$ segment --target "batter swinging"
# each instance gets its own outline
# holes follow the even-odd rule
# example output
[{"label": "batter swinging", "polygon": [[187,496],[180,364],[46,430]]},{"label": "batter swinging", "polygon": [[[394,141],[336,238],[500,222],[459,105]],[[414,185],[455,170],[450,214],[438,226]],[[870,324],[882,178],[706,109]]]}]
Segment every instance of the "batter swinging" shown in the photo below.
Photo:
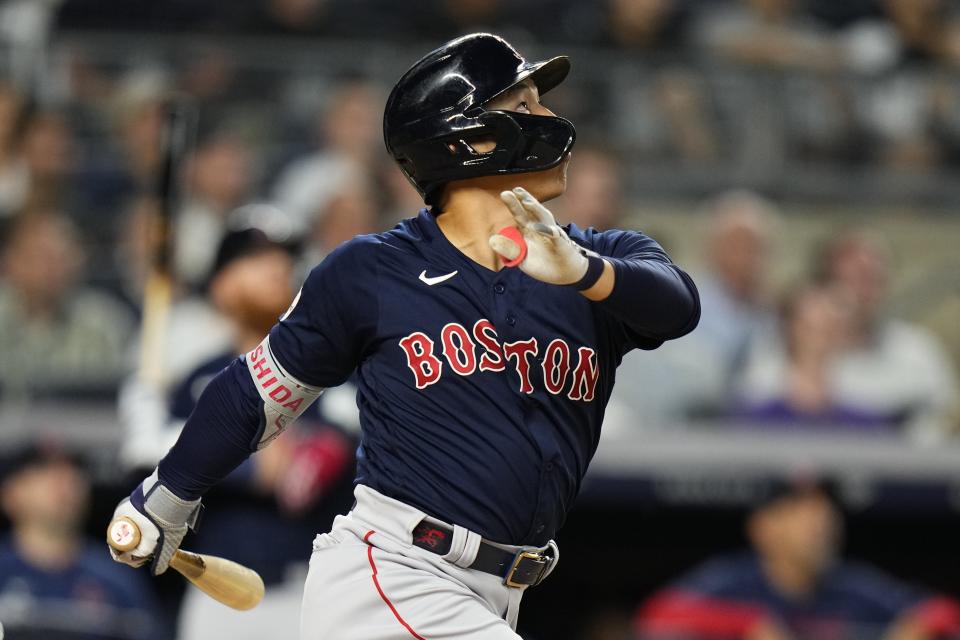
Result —
[{"label": "batter swinging", "polygon": [[519,603],[525,589],[542,581],[556,565],[559,551],[551,539],[574,501],[594,450],[618,363],[630,348],[652,349],[695,328],[700,314],[696,287],[653,240],[639,232],[560,227],[542,203],[563,194],[575,133],[572,123],[553,114],[539,99],[568,75],[566,56],[530,64],[497,35],[475,34],[455,39],[424,57],[402,76],[388,99],[384,120],[386,147],[429,206],[387,233],[358,237],[340,247],[311,272],[293,305],[258,347],[229,366],[208,386],[176,445],[115,513],[135,519],[145,534],[139,547],[115,559],[161,573],[199,512],[200,497],[251,453],[269,443],[326,388],[340,384],[355,371],[363,435],[358,457],[354,508],[315,540],[300,622],[303,640],[514,639]]}]

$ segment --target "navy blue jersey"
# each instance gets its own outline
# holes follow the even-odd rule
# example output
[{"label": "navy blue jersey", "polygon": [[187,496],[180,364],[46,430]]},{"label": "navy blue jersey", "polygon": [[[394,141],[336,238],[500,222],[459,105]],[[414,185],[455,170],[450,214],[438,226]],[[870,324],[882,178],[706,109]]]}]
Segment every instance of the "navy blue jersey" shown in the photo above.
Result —
[{"label": "navy blue jersey", "polygon": [[467,258],[443,236],[433,215],[425,211],[386,233],[358,237],[340,247],[311,272],[293,308],[272,330],[268,344],[278,364],[301,382],[320,387],[336,386],[355,370],[363,434],[356,481],[449,522],[460,524],[490,539],[507,543],[543,544],[562,524],[597,445],[604,412],[623,353],[636,347],[651,349],[694,328],[700,311],[691,279],[673,265],[657,243],[639,232],[566,229],[572,240],[610,259],[616,271],[615,289],[607,300],[593,303],[572,288],[542,283],[513,268],[494,272]]},{"label": "navy blue jersey", "polygon": [[869,567],[848,563],[839,563],[822,575],[815,591],[803,599],[793,599],[779,592],[768,580],[756,555],[745,553],[710,561],[651,599],[638,613],[636,626],[640,638],[708,638],[715,639],[744,637],[759,619],[775,620],[801,640],[849,640],[881,637],[900,616],[910,613],[935,637],[955,637],[958,610],[954,603],[936,599],[921,591],[899,582]]}]

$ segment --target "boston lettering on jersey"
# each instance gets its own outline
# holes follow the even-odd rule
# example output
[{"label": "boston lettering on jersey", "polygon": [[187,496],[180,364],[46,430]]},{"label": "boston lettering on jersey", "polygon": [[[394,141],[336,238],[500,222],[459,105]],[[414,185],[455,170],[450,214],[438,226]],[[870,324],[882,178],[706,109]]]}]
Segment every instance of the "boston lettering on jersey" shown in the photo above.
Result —
[{"label": "boston lettering on jersey", "polygon": [[[399,340],[399,345],[406,356],[407,365],[413,374],[416,388],[422,390],[439,381],[443,374],[444,362],[456,375],[469,376],[478,371],[505,371],[508,362],[512,362],[520,381],[520,391],[528,395],[534,391],[531,369],[531,362],[540,362],[544,387],[552,395],[561,395],[567,386],[568,377],[573,379],[566,396],[571,400],[589,402],[593,400],[599,375],[596,351],[589,347],[578,347],[576,364],[571,364],[571,347],[561,337],[552,340],[541,353],[537,338],[500,344],[494,325],[487,319],[481,319],[474,324],[471,332],[459,323],[448,323],[442,328],[440,338],[443,361],[435,351],[436,342],[424,332],[414,332]],[[478,358],[477,347],[481,350]]]},{"label": "boston lettering on jersey", "polygon": [[[614,270],[616,285],[607,299],[594,303],[572,289],[540,283],[517,268],[492,270],[471,261],[444,236],[433,213],[427,210],[384,233],[355,238],[333,251],[307,278],[297,302],[271,331],[268,341],[232,365],[206,388],[176,447],[160,466],[161,479],[184,497],[199,496],[219,474],[207,471],[214,460],[225,475],[251,445],[263,446],[324,388],[354,377],[363,436],[357,455],[357,482],[448,523],[460,525],[488,539],[509,544],[542,545],[555,534],[577,494],[596,447],[617,364],[629,349],[654,349],[665,340],[685,334],[697,324],[698,308],[695,286],[653,240],[639,232],[565,229],[574,242],[607,258]],[[235,425],[237,432],[220,437],[228,428],[191,427],[195,425]]]}]

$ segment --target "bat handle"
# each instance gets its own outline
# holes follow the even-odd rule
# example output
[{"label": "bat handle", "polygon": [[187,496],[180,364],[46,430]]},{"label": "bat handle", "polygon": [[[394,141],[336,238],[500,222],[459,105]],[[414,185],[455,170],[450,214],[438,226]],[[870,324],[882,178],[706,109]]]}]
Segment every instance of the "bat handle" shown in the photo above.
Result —
[{"label": "bat handle", "polygon": [[141,538],[141,533],[137,524],[131,518],[124,516],[119,516],[111,521],[107,529],[107,544],[116,551],[120,553],[131,551],[139,545]]}]

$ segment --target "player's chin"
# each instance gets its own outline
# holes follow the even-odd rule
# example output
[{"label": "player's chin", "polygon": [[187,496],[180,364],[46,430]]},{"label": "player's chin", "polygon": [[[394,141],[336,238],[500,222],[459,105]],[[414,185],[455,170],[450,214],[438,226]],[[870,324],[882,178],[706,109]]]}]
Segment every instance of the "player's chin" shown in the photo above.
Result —
[{"label": "player's chin", "polygon": [[555,167],[535,174],[537,178],[535,182],[528,190],[541,202],[545,202],[560,196],[566,191],[567,185],[567,177],[566,172],[567,162],[565,161]]}]

